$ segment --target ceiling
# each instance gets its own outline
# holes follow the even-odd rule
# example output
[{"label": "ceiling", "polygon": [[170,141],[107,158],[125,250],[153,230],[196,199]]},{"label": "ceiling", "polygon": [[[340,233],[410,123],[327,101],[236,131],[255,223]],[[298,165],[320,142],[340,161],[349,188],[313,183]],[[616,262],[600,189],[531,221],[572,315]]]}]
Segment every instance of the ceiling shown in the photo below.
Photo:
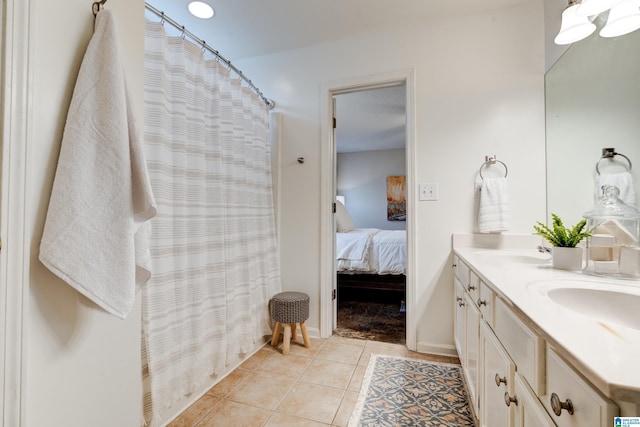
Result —
[{"label": "ceiling", "polygon": [[149,4],[162,11],[201,38],[231,61],[289,50],[379,31],[394,27],[409,28],[416,25],[427,25],[430,20],[439,19],[448,14],[470,13],[522,2],[527,0],[403,0],[396,2],[389,0],[207,0],[215,10],[215,16],[207,21],[194,17],[187,12],[188,0],[146,0]]},{"label": "ceiling", "polygon": [[[439,19],[448,14],[470,13],[503,6],[527,0],[404,0],[397,2],[386,0],[207,0],[216,10],[213,18],[204,20],[191,16],[187,10],[188,0],[147,0],[150,5],[163,12],[203,40],[232,62],[245,58],[261,56],[381,31],[391,28],[425,25],[432,19]],[[396,87],[339,95],[337,110],[339,123],[337,128],[338,152],[366,151],[404,147],[405,115],[405,99],[404,87]],[[251,79],[251,69],[242,71]],[[159,19],[149,12],[149,19]],[[170,26],[166,25],[167,32],[171,34]]]}]

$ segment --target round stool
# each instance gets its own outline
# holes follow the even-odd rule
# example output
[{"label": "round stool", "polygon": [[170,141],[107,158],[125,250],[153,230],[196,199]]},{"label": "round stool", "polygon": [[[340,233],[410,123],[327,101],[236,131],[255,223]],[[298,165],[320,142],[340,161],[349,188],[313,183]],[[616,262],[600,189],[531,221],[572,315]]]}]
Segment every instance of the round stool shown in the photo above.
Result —
[{"label": "round stool", "polygon": [[280,333],[283,324],[285,325],[283,339],[283,354],[285,355],[289,353],[291,337],[296,341],[296,324],[299,323],[303,338],[305,347],[310,347],[310,342],[307,333],[305,323],[309,316],[309,296],[301,292],[282,292],[273,296],[270,302],[271,319],[276,322],[271,342],[271,346],[277,346]]}]

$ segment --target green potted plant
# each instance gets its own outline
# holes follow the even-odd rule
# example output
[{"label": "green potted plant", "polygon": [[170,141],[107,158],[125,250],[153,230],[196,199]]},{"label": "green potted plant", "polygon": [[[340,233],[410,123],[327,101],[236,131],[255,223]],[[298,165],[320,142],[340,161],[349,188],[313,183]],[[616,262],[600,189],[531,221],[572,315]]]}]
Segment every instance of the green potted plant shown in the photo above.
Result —
[{"label": "green potted plant", "polygon": [[586,219],[582,219],[575,225],[571,227],[564,226],[563,222],[558,215],[552,213],[552,223],[551,227],[538,221],[534,226],[535,234],[543,237],[553,246],[552,251],[552,261],[554,268],[569,270],[578,270],[582,269],[582,248],[576,246],[585,238],[590,237],[590,233],[585,229],[587,221]]}]

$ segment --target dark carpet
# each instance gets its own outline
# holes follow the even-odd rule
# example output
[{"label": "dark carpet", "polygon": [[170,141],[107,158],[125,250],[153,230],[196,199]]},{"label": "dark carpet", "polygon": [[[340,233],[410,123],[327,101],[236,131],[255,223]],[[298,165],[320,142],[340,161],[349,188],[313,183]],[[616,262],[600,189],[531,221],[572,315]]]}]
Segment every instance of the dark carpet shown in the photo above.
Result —
[{"label": "dark carpet", "polygon": [[378,341],[399,344],[405,344],[406,313],[401,310],[401,297],[396,296],[380,298],[372,297],[365,298],[343,297],[338,299],[337,327],[334,333],[339,336],[351,338]]}]

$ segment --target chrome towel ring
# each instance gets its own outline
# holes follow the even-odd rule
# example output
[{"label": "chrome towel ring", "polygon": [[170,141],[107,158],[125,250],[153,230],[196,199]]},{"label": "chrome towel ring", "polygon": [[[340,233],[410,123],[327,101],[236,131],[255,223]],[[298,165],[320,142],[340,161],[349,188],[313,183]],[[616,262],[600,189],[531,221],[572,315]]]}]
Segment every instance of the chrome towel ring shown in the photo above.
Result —
[{"label": "chrome towel ring", "polygon": [[505,170],[505,174],[504,177],[507,177],[508,173],[508,169],[507,165],[503,162],[497,159],[495,155],[491,156],[487,155],[486,157],[485,155],[485,161],[481,166],[479,170],[479,174],[481,179],[484,179],[482,172],[483,168],[499,163],[503,166]]},{"label": "chrome towel ring", "polygon": [[628,166],[625,166],[628,173],[632,168],[632,164],[629,158],[623,154],[615,151],[615,148],[603,148],[601,157],[596,164],[595,168],[598,175],[602,174],[599,169],[600,162],[605,159],[613,160],[615,156],[620,156],[624,158],[628,164]]}]

